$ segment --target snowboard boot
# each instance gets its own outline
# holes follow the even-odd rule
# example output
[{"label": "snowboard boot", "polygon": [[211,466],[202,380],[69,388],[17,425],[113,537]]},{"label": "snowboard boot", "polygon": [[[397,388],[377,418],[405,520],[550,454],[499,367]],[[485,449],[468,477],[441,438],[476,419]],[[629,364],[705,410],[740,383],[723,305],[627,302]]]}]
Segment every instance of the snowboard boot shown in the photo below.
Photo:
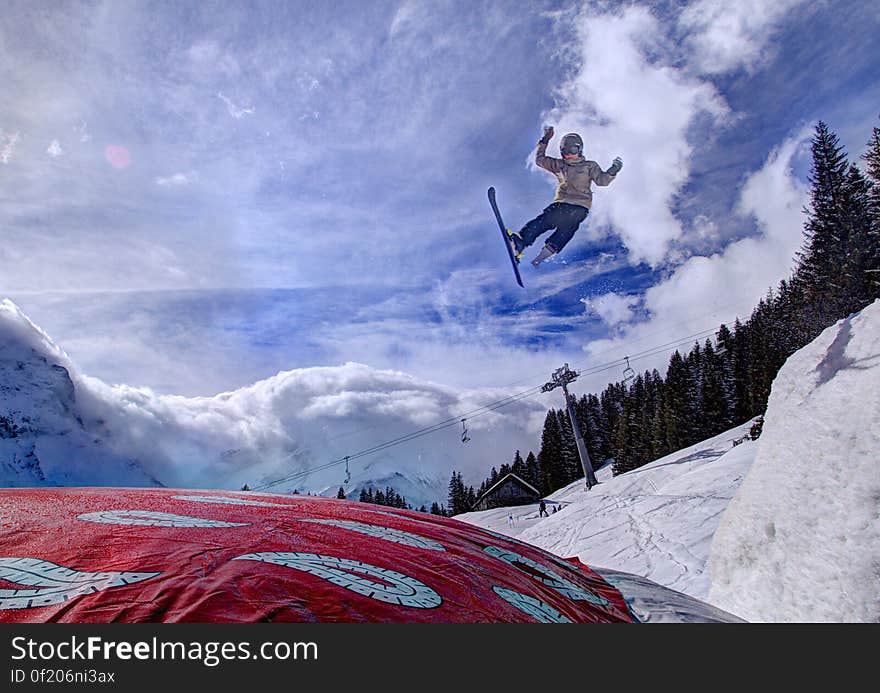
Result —
[{"label": "snowboard boot", "polygon": [[508,239],[512,252],[517,263],[522,259],[526,247],[522,238],[518,232],[513,232],[509,229],[506,229],[508,235]]},{"label": "snowboard boot", "polygon": [[555,255],[557,251],[549,244],[545,244],[540,252],[532,261],[532,265],[536,267],[549,258]]}]

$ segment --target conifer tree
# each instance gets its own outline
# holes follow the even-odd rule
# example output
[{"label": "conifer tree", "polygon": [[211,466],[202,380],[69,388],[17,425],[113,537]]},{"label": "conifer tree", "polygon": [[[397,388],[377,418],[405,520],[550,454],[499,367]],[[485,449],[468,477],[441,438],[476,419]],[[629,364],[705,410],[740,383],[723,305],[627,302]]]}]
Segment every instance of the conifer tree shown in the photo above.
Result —
[{"label": "conifer tree", "polygon": [[838,315],[846,315],[860,310],[869,304],[880,295],[871,282],[872,269],[876,269],[877,249],[871,221],[871,185],[869,181],[855,165],[851,165],[847,172],[842,198],[841,228],[838,253],[842,256],[835,285],[838,295]]},{"label": "conifer tree", "polygon": [[600,401],[593,393],[582,397],[579,401],[576,410],[583,437],[594,468],[598,467],[612,455],[602,434],[602,417]]},{"label": "conifer tree", "polygon": [[552,409],[547,413],[542,434],[541,447],[537,457],[540,469],[540,475],[538,488],[542,495],[548,494],[559,487],[554,487],[554,479],[558,478],[558,471],[563,462],[563,439],[559,424],[559,420],[556,410]]},{"label": "conifer tree", "polygon": [[836,293],[832,288],[841,257],[840,246],[841,238],[840,215],[843,208],[843,194],[847,168],[846,154],[838,138],[821,120],[811,141],[812,161],[809,180],[811,184],[810,207],[807,211],[808,219],[804,227],[805,244],[798,255],[799,261],[798,271],[805,284],[808,300],[813,304],[813,312],[820,329],[833,321],[835,313]]},{"label": "conifer tree", "polygon": [[730,400],[725,389],[724,374],[724,363],[721,356],[717,354],[711,341],[707,339],[703,349],[703,374],[701,390],[702,407],[704,418],[705,437],[713,436],[726,430],[732,425],[733,417],[730,408]]},{"label": "conifer tree", "polygon": [[581,468],[571,421],[567,409],[560,409],[555,411],[562,438],[561,455],[559,460],[551,472],[551,487],[553,491],[565,486],[581,476]]},{"label": "conifer tree", "polygon": [[346,499],[346,496],[343,488],[341,487],[340,487],[337,493],[337,499]]},{"label": "conifer tree", "polygon": [[457,471],[453,471],[448,490],[448,497],[447,501],[449,510],[453,515],[459,514],[464,503],[465,489],[460,475]]},{"label": "conifer tree", "polygon": [[666,386],[658,371],[654,368],[650,377],[654,401],[654,406],[648,434],[652,459],[657,459],[664,456],[670,452],[665,434]]},{"label": "conifer tree", "polygon": [[874,127],[871,139],[869,141],[867,150],[863,157],[867,167],[867,175],[870,185],[868,196],[869,234],[866,251],[866,273],[870,288],[869,296],[872,301],[880,296],[880,127]]},{"label": "conifer tree", "polygon": [[687,367],[681,354],[676,350],[671,357],[667,371],[666,384],[666,397],[664,403],[664,420],[667,444],[669,450],[674,451],[685,447],[688,436],[689,423],[685,420],[687,416],[688,378]]},{"label": "conifer tree", "polygon": [[489,487],[494,486],[498,482],[499,478],[499,473],[497,469],[493,466],[491,470],[488,485]]},{"label": "conifer tree", "polygon": [[521,456],[520,450],[516,450],[513,462],[511,466],[511,472],[521,478],[525,479],[525,463]]},{"label": "conifer tree", "polygon": [[540,477],[538,461],[534,453],[530,451],[527,456],[525,462],[525,466],[526,470],[524,480],[536,488],[539,488],[540,484]]}]

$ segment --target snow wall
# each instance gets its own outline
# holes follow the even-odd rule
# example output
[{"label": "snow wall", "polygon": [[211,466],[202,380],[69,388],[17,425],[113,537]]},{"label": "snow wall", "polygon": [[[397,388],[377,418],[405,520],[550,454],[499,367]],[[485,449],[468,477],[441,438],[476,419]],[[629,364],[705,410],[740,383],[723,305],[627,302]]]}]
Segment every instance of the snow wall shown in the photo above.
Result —
[{"label": "snow wall", "polygon": [[750,621],[777,622],[880,622],[880,300],[825,330],[819,337],[789,358],[774,381],[755,462],[723,516],[710,548],[709,569],[713,581],[709,602]]}]

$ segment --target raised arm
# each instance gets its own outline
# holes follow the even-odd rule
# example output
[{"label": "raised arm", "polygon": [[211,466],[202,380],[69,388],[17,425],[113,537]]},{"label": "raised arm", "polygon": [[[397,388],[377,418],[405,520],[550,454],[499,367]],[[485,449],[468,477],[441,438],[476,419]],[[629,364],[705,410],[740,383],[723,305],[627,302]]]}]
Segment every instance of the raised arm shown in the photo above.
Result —
[{"label": "raised arm", "polygon": [[562,160],[552,157],[546,155],[546,149],[554,133],[554,128],[550,126],[544,128],[544,134],[537,144],[535,159],[536,165],[555,174],[561,170]]}]

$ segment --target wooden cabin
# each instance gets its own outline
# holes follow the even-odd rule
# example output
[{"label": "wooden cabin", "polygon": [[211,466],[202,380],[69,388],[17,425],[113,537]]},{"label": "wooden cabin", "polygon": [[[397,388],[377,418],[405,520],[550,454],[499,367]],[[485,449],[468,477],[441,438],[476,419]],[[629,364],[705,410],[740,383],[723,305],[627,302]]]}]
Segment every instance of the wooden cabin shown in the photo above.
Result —
[{"label": "wooden cabin", "polygon": [[473,505],[472,510],[477,511],[486,510],[500,507],[522,505],[538,503],[541,497],[540,493],[536,488],[513,473],[509,473],[481,495]]}]

